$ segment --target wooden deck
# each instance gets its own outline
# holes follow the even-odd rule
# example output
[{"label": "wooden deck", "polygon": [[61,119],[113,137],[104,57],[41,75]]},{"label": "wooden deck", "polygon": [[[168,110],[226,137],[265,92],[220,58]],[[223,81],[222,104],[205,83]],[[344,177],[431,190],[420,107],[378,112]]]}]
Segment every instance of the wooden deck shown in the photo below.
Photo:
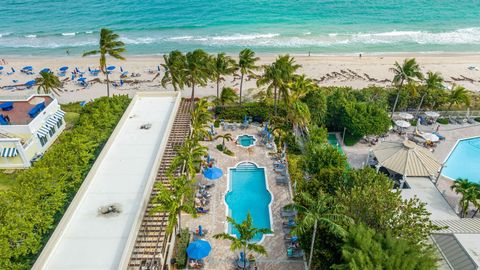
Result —
[{"label": "wooden deck", "polygon": [[[156,206],[151,200],[157,193],[157,189],[153,188],[150,197],[150,201],[144,214],[141,226],[138,233],[128,266],[128,269],[163,269],[166,258],[167,250],[167,243],[169,243],[171,235],[166,233],[168,218],[168,214],[164,213],[149,214],[149,210]],[[176,150],[182,145],[189,135],[190,131],[190,100],[182,100],[176,115],[158,171],[155,182],[161,182],[168,186],[169,184],[166,172],[176,154]]]}]

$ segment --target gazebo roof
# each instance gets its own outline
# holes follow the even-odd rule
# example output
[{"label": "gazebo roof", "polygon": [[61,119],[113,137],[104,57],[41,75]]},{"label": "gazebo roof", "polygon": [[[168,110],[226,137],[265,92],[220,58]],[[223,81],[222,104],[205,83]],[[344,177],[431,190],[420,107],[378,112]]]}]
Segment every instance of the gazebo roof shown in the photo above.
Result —
[{"label": "gazebo roof", "polygon": [[413,142],[408,140],[401,142],[398,141],[394,142],[383,142],[376,146],[372,150],[379,163],[379,165],[391,171],[393,171],[406,177],[419,176],[429,177],[436,175],[441,167],[441,165],[429,150],[423,147],[419,146]]}]

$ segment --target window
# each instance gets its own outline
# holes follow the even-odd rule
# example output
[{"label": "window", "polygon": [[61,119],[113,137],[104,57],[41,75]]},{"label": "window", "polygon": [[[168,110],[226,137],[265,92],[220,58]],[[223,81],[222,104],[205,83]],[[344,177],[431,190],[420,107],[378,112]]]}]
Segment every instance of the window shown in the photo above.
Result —
[{"label": "window", "polygon": [[55,135],[56,130],[54,126],[53,126],[49,129],[49,133],[50,137],[53,137],[54,133]]},{"label": "window", "polygon": [[59,128],[62,126],[63,122],[63,118],[58,118],[57,125],[58,129]]},{"label": "window", "polygon": [[47,136],[39,136],[41,135],[38,136],[41,146],[44,146],[47,142],[48,141]]}]

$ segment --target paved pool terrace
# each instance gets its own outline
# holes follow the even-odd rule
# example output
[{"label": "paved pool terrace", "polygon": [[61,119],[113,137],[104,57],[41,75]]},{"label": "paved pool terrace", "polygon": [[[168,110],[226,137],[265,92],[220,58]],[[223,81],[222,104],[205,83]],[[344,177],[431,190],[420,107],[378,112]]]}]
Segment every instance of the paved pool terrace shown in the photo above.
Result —
[{"label": "paved pool terrace", "polygon": [[[227,185],[228,169],[235,166],[242,161],[252,161],[260,167],[264,167],[266,174],[268,187],[273,199],[271,204],[273,232],[273,236],[265,236],[261,244],[265,246],[268,253],[267,257],[262,256],[257,258],[257,264],[261,270],[297,270],[304,269],[304,262],[301,260],[289,260],[287,256],[282,223],[285,220],[281,218],[280,213],[282,207],[292,202],[291,192],[287,186],[280,186],[275,183],[275,178],[276,174],[273,169],[273,161],[268,154],[271,150],[266,149],[259,141],[259,132],[263,129],[260,127],[252,127],[243,130],[239,129],[235,131],[224,131],[220,128],[215,129],[219,134],[230,133],[234,139],[240,135],[246,134],[255,135],[258,143],[253,147],[245,148],[237,145],[234,141],[226,142],[226,146],[236,154],[233,157],[225,155],[216,149],[216,145],[221,143],[221,139],[214,141],[201,142],[208,147],[210,155],[216,160],[216,165],[223,170],[224,174],[219,180],[214,181],[215,185],[210,191],[212,195],[209,207],[211,211],[207,214],[201,215],[195,219],[185,214],[182,217],[183,222],[182,227],[188,227],[192,232],[200,225],[209,231],[205,238],[211,243],[212,250],[209,256],[205,260],[207,269],[224,270],[235,269],[234,260],[238,257],[239,251],[235,252],[230,251],[230,242],[222,240],[217,240],[212,237],[215,234],[224,232],[227,225],[225,215],[227,208],[224,198],[227,191]],[[208,181],[206,180],[201,180],[201,176],[197,176],[200,181]],[[253,206],[256,202],[251,202]]]}]

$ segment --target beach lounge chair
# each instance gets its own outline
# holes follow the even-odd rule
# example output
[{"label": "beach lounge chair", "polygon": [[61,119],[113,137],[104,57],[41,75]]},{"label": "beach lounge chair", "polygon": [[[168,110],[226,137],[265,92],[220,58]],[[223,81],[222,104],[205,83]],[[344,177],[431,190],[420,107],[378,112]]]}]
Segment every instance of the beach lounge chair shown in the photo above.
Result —
[{"label": "beach lounge chair", "polygon": [[437,132],[432,132],[433,134],[437,136],[440,140],[444,140],[447,138],[441,135]]},{"label": "beach lounge chair", "polygon": [[281,212],[281,217],[284,218],[289,218],[296,217],[296,216],[298,212],[296,210],[282,209]]},{"label": "beach lounge chair", "polygon": [[79,75],[81,76],[85,74],[86,73],[81,71],[77,68],[79,67],[75,67],[75,72]]},{"label": "beach lounge chair", "polygon": [[277,176],[276,179],[276,184],[279,185],[288,185],[288,178],[284,176]]},{"label": "beach lounge chair", "polygon": [[474,118],[472,117],[468,117],[467,120],[468,123],[471,124],[475,124],[476,122]]},{"label": "beach lounge chair", "polygon": [[12,72],[7,72],[7,75],[12,75],[16,72],[14,68],[12,66],[11,71]]},{"label": "beach lounge chair", "polygon": [[449,123],[452,124],[457,124],[456,117],[450,116],[448,116]]},{"label": "beach lounge chair", "polygon": [[28,114],[31,118],[35,118],[35,116],[39,114],[44,108],[45,110],[45,102],[41,102],[43,103],[40,103],[34,106],[28,113]]},{"label": "beach lounge chair", "polygon": [[3,72],[4,67],[2,66],[0,66],[0,75],[4,73]]},{"label": "beach lounge chair", "polygon": [[13,109],[13,103],[11,102],[5,102],[1,104],[0,105],[0,109],[3,111],[9,111]]},{"label": "beach lounge chair", "polygon": [[202,207],[197,207],[196,209],[197,213],[202,214],[210,212],[208,211],[210,210]]},{"label": "beach lounge chair", "polygon": [[288,221],[282,223],[282,225],[286,228],[291,228],[296,227],[296,223],[295,220],[290,218]]},{"label": "beach lounge chair", "polygon": [[9,122],[6,117],[2,114],[0,114],[0,125],[8,125],[9,123]]}]

